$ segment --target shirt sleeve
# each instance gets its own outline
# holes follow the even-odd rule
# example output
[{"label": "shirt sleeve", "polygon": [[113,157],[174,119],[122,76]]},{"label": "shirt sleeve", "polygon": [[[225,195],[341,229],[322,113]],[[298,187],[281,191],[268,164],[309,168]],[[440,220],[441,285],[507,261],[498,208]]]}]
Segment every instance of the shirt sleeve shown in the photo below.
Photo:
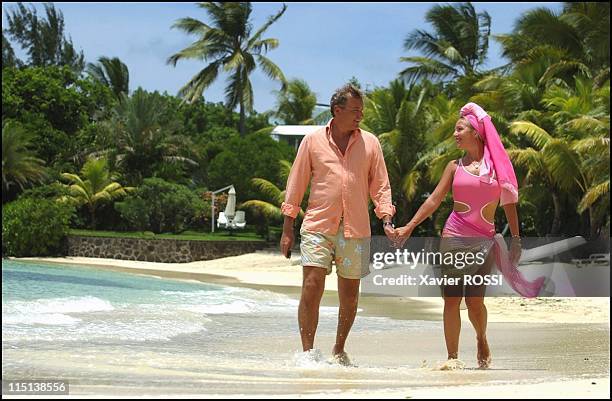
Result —
[{"label": "shirt sleeve", "polygon": [[311,177],[311,165],[309,147],[310,138],[308,134],[302,141],[299,147],[297,155],[291,168],[286,187],[285,200],[281,206],[281,214],[294,218],[298,215],[301,210],[300,206]]},{"label": "shirt sleeve", "polygon": [[381,219],[386,215],[393,217],[396,211],[395,207],[392,203],[392,195],[387,171],[381,146],[377,138],[373,158],[370,167],[369,194],[375,206],[374,212],[379,219]]}]

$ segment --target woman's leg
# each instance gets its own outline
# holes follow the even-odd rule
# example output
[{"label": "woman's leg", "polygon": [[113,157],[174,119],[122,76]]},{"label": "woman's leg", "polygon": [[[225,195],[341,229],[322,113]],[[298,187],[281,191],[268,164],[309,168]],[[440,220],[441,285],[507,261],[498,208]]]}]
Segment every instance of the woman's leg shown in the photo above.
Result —
[{"label": "woman's leg", "polygon": [[[486,336],[487,320],[487,309],[484,303],[484,298],[486,290],[486,286],[483,284],[479,285],[474,285],[466,286],[466,303],[468,310],[468,316],[476,332],[477,346],[477,360],[480,368],[488,368],[491,362],[491,355]],[[490,254],[483,267],[475,275],[483,276],[489,274],[491,270],[491,266],[493,262],[492,254]]]},{"label": "woman's leg", "polygon": [[445,287],[444,292],[444,310],[443,314],[444,330],[448,359],[458,359],[458,353],[459,339],[461,327],[460,308],[462,297],[462,286],[452,286],[455,287],[459,287],[457,292],[457,288],[453,288]]},{"label": "woman's leg", "polygon": [[470,320],[476,331],[477,347],[477,358],[479,367],[484,368],[488,368],[491,361],[491,355],[486,336],[487,316],[487,310],[484,301],[484,297],[466,297],[466,303],[468,310],[468,315]]}]

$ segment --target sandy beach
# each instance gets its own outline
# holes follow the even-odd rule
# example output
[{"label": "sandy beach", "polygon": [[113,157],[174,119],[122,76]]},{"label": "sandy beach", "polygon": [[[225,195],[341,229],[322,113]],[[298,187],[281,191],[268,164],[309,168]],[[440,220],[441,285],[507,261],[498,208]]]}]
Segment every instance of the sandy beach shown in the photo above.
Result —
[{"label": "sandy beach", "polygon": [[[213,282],[221,284],[261,288],[298,296],[301,288],[301,267],[295,255],[290,261],[278,254],[262,251],[244,255],[213,260],[187,263],[161,263],[95,258],[74,257],[52,258],[22,258],[18,259],[54,263],[95,266],[113,270],[136,272],[164,277]],[[485,301],[489,309],[488,321],[503,323],[515,322],[532,323],[582,323],[609,324],[610,299],[601,297],[593,298],[586,297],[564,298],[554,298],[490,297]],[[418,305],[418,310],[409,310],[412,314],[403,318],[414,318],[413,312],[441,319],[442,300],[434,297],[413,298],[391,297],[363,297],[368,305],[360,304],[366,313],[384,314],[390,317],[401,318],[403,316],[383,306],[390,304],[401,304]],[[336,297],[332,294],[337,291],[337,275],[333,273],[327,276],[325,288],[327,298]],[[462,309],[462,318],[467,319],[467,311]]]},{"label": "sandy beach", "polygon": [[[203,361],[190,361],[186,355],[181,363],[195,368],[182,372],[157,370],[156,376],[205,382],[206,389],[168,386],[158,390],[129,384],[99,382],[81,383],[72,387],[74,393],[86,397],[98,394],[161,397],[170,393],[177,397],[197,396],[214,397],[243,396],[254,397],[344,398],[357,397],[397,398],[492,398],[515,398],[517,393],[526,398],[609,398],[609,298],[486,298],[490,321],[488,334],[493,356],[492,368],[485,371],[476,369],[474,333],[467,316],[467,310],[462,310],[462,330],[459,357],[467,363],[464,369],[442,370],[445,354],[442,326],[442,301],[437,298],[411,298],[362,296],[355,327],[346,346],[358,368],[332,367],[325,365],[295,367],[295,359],[300,347],[297,333],[253,332],[249,340],[228,337],[222,345],[233,352],[249,352],[256,343],[258,353],[271,357],[254,365],[240,365],[241,373],[236,375],[216,374],[210,369],[200,371],[195,367]],[[301,280],[299,259],[288,260],[277,254],[262,251],[241,256],[182,264],[169,264],[86,258],[23,258],[18,261],[24,261],[95,266],[114,271],[135,273],[142,275],[219,284],[278,293],[295,300],[299,299]],[[315,344],[327,357],[334,342],[332,312],[325,317],[330,328],[320,330]],[[388,329],[360,329],[360,319],[371,321],[386,318],[396,319],[402,325]],[[328,277],[322,307],[337,307],[336,281],[334,273]],[[50,371],[60,369],[53,361],[53,352],[41,353],[39,362]],[[118,368],[102,364],[97,367],[109,375]],[[413,321],[426,322],[417,329],[410,328]],[[147,356],[142,354],[140,363],[145,363]],[[139,360],[130,360],[137,367]]]}]

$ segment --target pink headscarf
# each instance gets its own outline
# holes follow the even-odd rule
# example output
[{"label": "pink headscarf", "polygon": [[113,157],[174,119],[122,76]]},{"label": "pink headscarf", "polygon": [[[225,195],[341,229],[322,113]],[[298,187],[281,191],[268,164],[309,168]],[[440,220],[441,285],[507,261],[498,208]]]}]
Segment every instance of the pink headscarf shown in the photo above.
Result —
[{"label": "pink headscarf", "polygon": [[501,141],[498,133],[489,116],[479,105],[470,102],[461,108],[460,115],[468,120],[483,140],[484,144],[484,154],[483,161],[480,167],[480,180],[489,184],[493,183],[493,174],[496,173],[497,180],[502,190],[501,195],[501,205],[516,203],[518,202],[518,186],[516,176],[508,155]]}]

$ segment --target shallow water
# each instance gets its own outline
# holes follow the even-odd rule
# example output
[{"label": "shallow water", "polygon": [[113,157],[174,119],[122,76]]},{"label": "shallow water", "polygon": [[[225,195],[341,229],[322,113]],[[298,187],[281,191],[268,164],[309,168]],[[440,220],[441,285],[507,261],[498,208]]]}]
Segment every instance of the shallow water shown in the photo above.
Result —
[{"label": "shallow water", "polygon": [[[465,321],[461,346],[467,366],[459,372],[435,370],[445,355],[441,322],[358,315],[346,348],[357,367],[342,367],[326,363],[335,337],[337,307],[321,307],[316,346],[322,350],[323,359],[306,364],[301,358],[297,324],[297,299],[269,291],[165,279],[149,276],[107,271],[97,268],[39,264],[2,260],[2,307],[3,379],[53,378],[70,380],[72,394],[144,395],[201,394],[306,394],[461,384],[530,381],[609,374],[609,325],[532,325],[490,324],[489,340],[493,353],[493,368],[486,371],[476,370],[473,330]],[[577,336],[584,340],[576,343]]]}]

